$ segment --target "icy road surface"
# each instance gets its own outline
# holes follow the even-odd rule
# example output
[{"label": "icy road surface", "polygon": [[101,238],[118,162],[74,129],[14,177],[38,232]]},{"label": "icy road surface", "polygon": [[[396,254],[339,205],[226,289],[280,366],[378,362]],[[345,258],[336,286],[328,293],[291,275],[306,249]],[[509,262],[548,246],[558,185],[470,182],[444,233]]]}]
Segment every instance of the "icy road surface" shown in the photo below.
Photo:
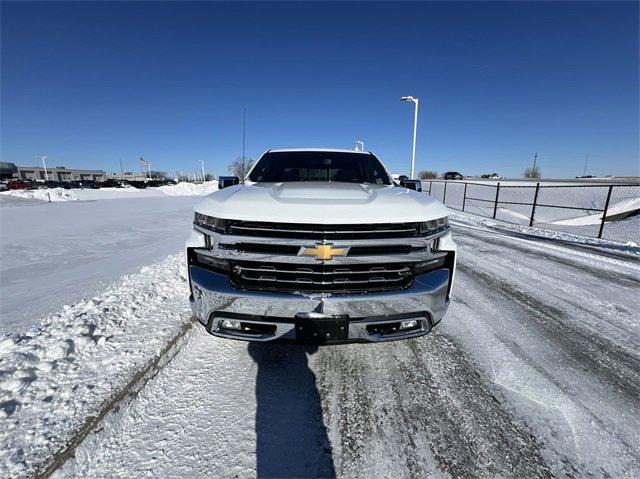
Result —
[{"label": "icy road surface", "polygon": [[640,471],[640,333],[638,324],[640,273],[639,261],[560,245],[544,240],[530,240],[467,227],[454,228],[460,250],[458,275],[451,310],[434,333],[416,340],[376,345],[353,345],[315,348],[232,342],[208,336],[200,326],[194,329],[180,351],[140,392],[132,402],[107,418],[75,451],[75,457],[55,473],[60,477],[373,477],[413,477],[433,474],[439,477],[639,477]]}]

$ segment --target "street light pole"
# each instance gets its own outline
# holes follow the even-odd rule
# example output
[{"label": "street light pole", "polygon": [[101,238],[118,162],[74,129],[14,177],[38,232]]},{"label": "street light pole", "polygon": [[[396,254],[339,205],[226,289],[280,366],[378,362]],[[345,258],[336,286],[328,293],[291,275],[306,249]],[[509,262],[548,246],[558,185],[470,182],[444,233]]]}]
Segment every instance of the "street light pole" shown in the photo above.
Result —
[{"label": "street light pole", "polygon": [[[364,142],[361,140],[355,140],[355,150],[358,151],[364,151]],[[359,149],[358,146],[358,145],[360,145]]]},{"label": "street light pole", "polygon": [[41,159],[43,164],[45,176],[45,181],[48,181],[48,173],[45,160],[47,159],[47,156],[42,156]]},{"label": "street light pole", "polygon": [[202,179],[203,183],[205,181],[205,177],[204,162],[203,160],[199,160],[201,164],[202,175]]},{"label": "street light pole", "polygon": [[415,104],[414,117],[413,139],[412,152],[411,164],[410,177],[412,179],[414,178],[415,162],[416,137],[417,133],[417,125],[418,115],[419,99],[411,96],[405,96],[401,97],[401,101],[410,101]]}]

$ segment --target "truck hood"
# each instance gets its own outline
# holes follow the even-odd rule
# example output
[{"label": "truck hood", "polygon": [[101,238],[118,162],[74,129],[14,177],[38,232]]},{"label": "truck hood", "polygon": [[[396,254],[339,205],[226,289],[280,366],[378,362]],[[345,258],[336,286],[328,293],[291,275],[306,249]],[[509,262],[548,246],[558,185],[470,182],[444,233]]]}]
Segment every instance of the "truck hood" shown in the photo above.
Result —
[{"label": "truck hood", "polygon": [[241,184],[222,189],[209,195],[196,205],[195,211],[218,218],[273,222],[327,224],[379,223],[394,222],[418,222],[448,216],[448,210],[443,204],[424,193],[420,193],[400,187],[393,186],[331,182],[287,182],[285,183],[263,183]]}]

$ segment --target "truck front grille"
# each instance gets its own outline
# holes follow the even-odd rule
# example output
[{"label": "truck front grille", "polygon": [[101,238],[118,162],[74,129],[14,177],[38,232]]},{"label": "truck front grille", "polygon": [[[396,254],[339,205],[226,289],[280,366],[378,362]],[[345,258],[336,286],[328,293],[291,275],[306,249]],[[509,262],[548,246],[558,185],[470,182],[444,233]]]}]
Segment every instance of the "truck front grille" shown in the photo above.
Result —
[{"label": "truck front grille", "polygon": [[228,220],[228,232],[233,235],[244,236],[301,239],[326,240],[347,240],[370,239],[397,238],[416,237],[419,233],[419,223],[359,224],[337,225],[286,223],[258,222],[235,220]]},{"label": "truck front grille", "polygon": [[310,293],[345,293],[386,291],[403,289],[409,287],[413,280],[413,271],[411,265],[402,264],[370,265],[329,265],[325,264],[309,265],[302,265],[282,263],[265,263],[242,261],[231,263],[230,281],[237,287],[252,290],[267,290]]}]

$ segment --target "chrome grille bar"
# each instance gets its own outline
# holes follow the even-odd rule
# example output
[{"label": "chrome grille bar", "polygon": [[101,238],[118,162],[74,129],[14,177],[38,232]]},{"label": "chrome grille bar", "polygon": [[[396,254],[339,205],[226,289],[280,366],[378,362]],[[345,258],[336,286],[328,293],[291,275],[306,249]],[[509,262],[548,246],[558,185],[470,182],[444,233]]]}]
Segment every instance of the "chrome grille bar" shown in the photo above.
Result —
[{"label": "chrome grille bar", "polygon": [[377,265],[358,264],[346,265],[320,263],[311,265],[299,266],[289,263],[275,263],[267,265],[255,262],[240,261],[232,262],[230,279],[235,284],[246,289],[271,289],[291,291],[312,292],[380,291],[402,289],[409,286],[413,279],[413,271],[411,266],[399,264]]},{"label": "chrome grille bar", "polygon": [[254,236],[284,238],[315,239],[368,239],[414,237],[418,236],[418,223],[376,224],[360,224],[330,225],[316,224],[256,222],[236,220],[228,220],[229,233],[244,236]]},{"label": "chrome grille bar", "polygon": [[374,267],[367,271],[354,271],[343,268],[332,271],[315,271],[306,268],[292,269],[277,269],[274,267],[268,266],[258,267],[236,266],[235,267],[239,272],[246,271],[265,273],[274,272],[292,274],[313,274],[322,275],[361,274],[384,273],[410,273],[411,269],[407,267],[394,268],[392,269],[380,267]]},{"label": "chrome grille bar", "polygon": [[275,232],[282,233],[298,233],[321,234],[365,234],[388,233],[410,233],[415,232],[415,228],[395,229],[369,230],[297,230],[289,229],[267,228],[253,227],[231,226],[231,232],[236,234],[236,230],[245,231]]}]

